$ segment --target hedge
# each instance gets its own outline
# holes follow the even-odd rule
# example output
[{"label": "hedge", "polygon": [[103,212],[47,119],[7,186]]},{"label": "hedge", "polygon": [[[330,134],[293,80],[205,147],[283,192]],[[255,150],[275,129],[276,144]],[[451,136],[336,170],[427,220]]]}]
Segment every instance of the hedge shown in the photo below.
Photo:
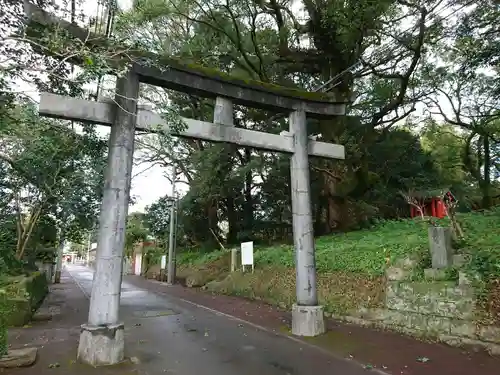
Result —
[{"label": "hedge", "polygon": [[4,290],[0,290],[0,357],[7,354],[8,350],[7,325],[7,312],[11,310],[7,310],[7,305],[6,301],[7,299]]},{"label": "hedge", "polygon": [[48,292],[48,283],[45,274],[40,272],[36,272],[27,277],[17,278],[10,280],[13,282],[0,286],[0,356],[5,355],[8,349],[7,338],[7,328],[14,326],[22,326],[28,323],[34,313],[41,305]]}]

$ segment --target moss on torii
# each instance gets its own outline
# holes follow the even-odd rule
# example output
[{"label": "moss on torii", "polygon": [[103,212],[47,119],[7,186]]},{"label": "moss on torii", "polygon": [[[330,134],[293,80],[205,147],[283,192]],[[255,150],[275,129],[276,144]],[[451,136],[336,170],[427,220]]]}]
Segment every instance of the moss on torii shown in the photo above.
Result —
[{"label": "moss on torii", "polygon": [[[99,61],[104,62],[101,73],[111,73],[114,69],[119,70],[128,64],[141,60],[146,65],[150,64],[161,69],[173,68],[231,84],[254,89],[280,96],[318,102],[331,103],[337,102],[332,94],[305,91],[297,88],[283,86],[251,79],[245,79],[228,74],[215,69],[206,67],[196,64],[186,63],[177,58],[162,56],[137,48],[116,43],[110,39],[91,32],[67,21],[54,16],[33,4],[26,2],[25,7],[25,13],[28,19],[26,35],[32,43],[34,48],[45,54],[67,59],[66,55],[75,54],[68,60],[93,69],[99,68]],[[111,65],[109,59],[103,58],[106,54],[112,57]],[[74,53],[75,46],[81,49],[80,53]],[[47,31],[53,33],[48,35]]]}]

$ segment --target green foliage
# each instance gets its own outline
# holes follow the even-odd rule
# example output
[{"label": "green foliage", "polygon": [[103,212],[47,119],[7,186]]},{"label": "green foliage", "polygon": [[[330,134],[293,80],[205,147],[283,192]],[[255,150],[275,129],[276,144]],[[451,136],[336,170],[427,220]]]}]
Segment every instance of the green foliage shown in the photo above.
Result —
[{"label": "green foliage", "polygon": [[35,272],[30,276],[26,282],[26,292],[29,297],[30,307],[32,312],[35,312],[40,306],[48,293],[48,284],[47,279],[44,273],[40,272]]},{"label": "green foliage", "polygon": [[[316,264],[318,272],[323,273],[340,271],[370,276],[380,276],[384,274],[386,267],[403,258],[416,256],[424,262],[429,260],[427,222],[416,219],[414,220],[382,221],[371,229],[320,237],[316,239]],[[477,212],[459,215],[458,218],[466,234],[468,245],[460,251],[470,253],[472,257],[471,266],[483,275],[487,275],[489,279],[500,277],[500,253],[497,249],[500,238],[500,231],[498,225],[500,218],[500,209],[489,212]],[[254,256],[256,267],[270,266],[295,268],[294,260],[293,247],[289,245],[277,245],[270,247],[256,247]],[[221,257],[225,252],[217,251],[209,253],[202,253],[194,251],[179,252],[178,259],[179,264],[188,264],[199,265],[208,263]],[[436,222],[446,225],[450,224],[444,219]]]},{"label": "green foliage", "polygon": [[176,260],[177,264],[182,265],[194,265],[194,266],[207,264],[216,260],[227,254],[227,251],[221,250],[217,250],[209,252],[199,253],[201,252],[194,250],[189,251],[180,251],[176,256]]},{"label": "green foliage", "polygon": [[469,254],[471,258],[470,262],[467,267],[473,273],[480,275],[481,279],[487,283],[491,281],[500,279],[500,249],[498,245],[500,242],[500,235],[498,223],[500,222],[500,208],[490,211],[485,211],[484,213],[474,214],[476,220],[472,221],[470,216],[465,216],[464,225],[466,233],[472,233],[467,237],[467,241],[462,251]]},{"label": "green foliage", "polygon": [[79,240],[82,232],[92,226],[97,215],[101,196],[106,147],[106,143],[96,137],[95,133],[85,128],[80,134],[63,122],[39,117],[33,104],[20,100],[9,112],[9,120],[4,123],[0,133],[2,144],[0,151],[0,159],[4,168],[1,187],[0,200],[3,207],[1,233],[4,263],[10,259],[9,252],[14,252],[17,259],[22,260],[26,249],[35,251],[37,247],[55,246],[60,239]]},{"label": "green foliage", "polygon": [[133,248],[137,243],[146,241],[150,233],[150,232],[146,226],[145,219],[145,215],[141,213],[133,213],[128,216],[127,222],[127,226],[125,236],[125,249],[128,256],[132,256]]},{"label": "green foliage", "polygon": [[[491,69],[497,69],[500,58],[500,47],[499,30],[493,25],[500,23],[500,11],[496,2],[491,0],[474,1],[474,6],[468,14],[463,15],[461,21],[456,29],[455,50],[455,55],[459,60],[465,72],[475,72],[478,68],[485,67]],[[498,94],[500,94],[500,86],[497,81],[496,89]]]},{"label": "green foliage", "polygon": [[[8,326],[13,324],[22,325],[27,323],[31,316],[41,305],[48,292],[48,283],[44,273],[36,272],[28,276],[8,277],[3,276],[0,280],[0,357],[6,354],[8,349],[8,337],[7,332]],[[23,307],[28,310],[23,312]]]},{"label": "green foliage", "polygon": [[0,286],[0,357],[7,354],[8,350],[8,342],[7,321],[7,317],[10,312],[8,308],[7,298],[4,290]]},{"label": "green foliage", "polygon": [[[409,254],[424,253],[428,247],[428,243],[426,225],[418,220],[405,220],[403,221],[388,221],[380,223],[374,229],[356,231],[347,233],[321,237],[316,240],[316,264],[318,272],[326,272],[341,271],[373,275],[382,275],[387,265]],[[282,265],[289,267],[294,267],[293,247],[282,245],[275,247],[258,249],[255,254],[255,264]]]},{"label": "green foliage", "polygon": [[36,260],[41,261],[45,263],[54,263],[57,256],[57,249],[53,247],[51,248],[37,248],[35,251],[35,258]]},{"label": "green foliage", "polygon": [[158,246],[148,246],[144,248],[145,263],[149,266],[155,264],[160,264],[161,260],[161,258],[166,252],[164,247]]},{"label": "green foliage", "polygon": [[28,248],[35,250],[39,248],[56,247],[58,238],[57,235],[57,223],[55,219],[47,215],[44,215],[40,217],[33,230],[27,245]]},{"label": "green foliage", "polygon": [[173,201],[167,196],[160,198],[150,206],[147,207],[146,214],[144,218],[145,223],[150,231],[154,235],[158,238],[164,239],[168,236],[170,217],[170,208]]},{"label": "green foliage", "polygon": [[[15,257],[17,233],[16,222],[16,217],[4,206],[4,208],[0,214],[0,275],[7,275],[11,274],[13,275],[22,273],[23,263]],[[5,200],[0,200],[4,202],[5,206],[6,204]]]},{"label": "green foliage", "polygon": [[463,136],[455,130],[452,126],[444,124],[440,124],[435,121],[430,120],[426,122],[425,127],[421,133],[423,148],[431,154],[435,164],[439,171],[442,184],[449,187],[459,186],[467,177],[463,167],[462,156],[465,145],[465,140]]}]

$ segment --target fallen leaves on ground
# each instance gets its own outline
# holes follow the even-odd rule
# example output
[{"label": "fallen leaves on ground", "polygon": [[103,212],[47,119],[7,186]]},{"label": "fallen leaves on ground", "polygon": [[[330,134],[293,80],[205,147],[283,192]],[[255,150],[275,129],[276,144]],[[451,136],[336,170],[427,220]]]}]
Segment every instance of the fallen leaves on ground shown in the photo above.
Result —
[{"label": "fallen leaves on ground", "polygon": [[423,363],[429,362],[430,360],[429,358],[425,357],[421,357],[417,358],[417,361]]}]

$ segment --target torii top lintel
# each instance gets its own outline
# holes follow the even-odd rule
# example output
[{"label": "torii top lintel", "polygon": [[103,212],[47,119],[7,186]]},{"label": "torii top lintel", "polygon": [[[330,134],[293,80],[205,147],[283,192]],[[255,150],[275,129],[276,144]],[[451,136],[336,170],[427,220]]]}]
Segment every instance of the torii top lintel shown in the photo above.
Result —
[{"label": "torii top lintel", "polygon": [[[306,111],[309,116],[319,118],[334,116],[345,115],[346,103],[336,101],[334,97],[326,94],[306,92],[296,89],[275,85],[253,80],[245,80],[233,77],[227,74],[198,66],[187,64],[175,59],[162,57],[142,50],[132,50],[128,48],[127,53],[131,58],[128,62],[139,77],[141,82],[200,96],[214,98],[218,96],[226,97],[237,104],[280,112],[300,109]],[[88,47],[100,47],[117,48],[121,46],[112,46],[109,40],[49,13],[28,1],[24,1],[24,7],[25,15],[27,19],[27,35],[32,36],[37,34],[37,27],[44,28],[54,26],[64,29],[73,37],[87,44]],[[81,61],[72,60],[72,62],[81,63]],[[157,62],[154,67],[151,61]],[[120,63],[124,63],[122,56]]]}]

